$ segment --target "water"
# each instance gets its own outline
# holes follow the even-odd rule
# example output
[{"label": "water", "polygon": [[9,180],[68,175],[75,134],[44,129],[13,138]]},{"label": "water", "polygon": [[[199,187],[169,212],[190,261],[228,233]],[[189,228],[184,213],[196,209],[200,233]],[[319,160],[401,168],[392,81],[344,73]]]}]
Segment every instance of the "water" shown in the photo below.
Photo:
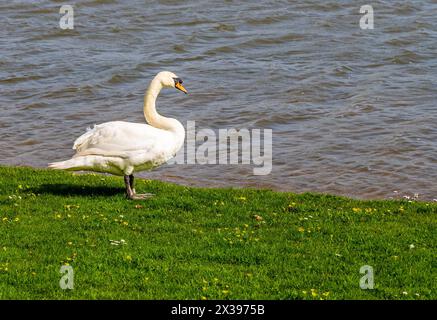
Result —
[{"label": "water", "polygon": [[359,1],[172,1],[68,1],[75,8],[75,30],[59,29],[59,7],[66,2],[43,0],[36,4],[31,1],[3,1],[0,5],[0,164],[45,167],[48,162],[66,159],[73,155],[72,143],[89,125],[115,120],[143,122],[142,103],[144,91],[152,77],[160,70],[170,70],[179,75],[190,92],[188,96],[172,91],[163,92],[158,100],[158,111],[181,121],[195,120],[198,128],[273,128],[273,170],[269,176],[254,176],[249,166],[197,165],[167,165],[142,176],[201,186],[253,186],[298,192],[309,191],[325,192],[364,198],[387,198],[418,193],[420,199],[437,199],[437,92],[437,1],[374,1],[375,30],[360,30]]}]

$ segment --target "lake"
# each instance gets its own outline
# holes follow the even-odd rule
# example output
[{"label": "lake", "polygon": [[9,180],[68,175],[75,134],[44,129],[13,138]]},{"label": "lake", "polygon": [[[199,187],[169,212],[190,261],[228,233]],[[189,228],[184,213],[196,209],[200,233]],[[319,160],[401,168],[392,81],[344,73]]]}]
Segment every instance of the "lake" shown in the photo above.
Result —
[{"label": "lake", "polygon": [[[248,165],[220,165],[176,164],[164,166],[140,176],[198,186],[245,186],[297,192],[313,191],[363,198],[395,198],[417,195],[420,200],[437,199],[437,1],[372,1],[374,12],[374,29],[360,29],[360,6],[366,4],[353,1],[160,1],[43,1],[35,4],[31,1],[3,1],[0,5],[0,164],[46,167],[47,163],[67,159],[74,154],[71,148],[75,139],[93,124],[116,120],[144,122],[142,108],[144,91],[155,74],[162,70],[172,71],[184,80],[188,96],[172,90],[163,91],[157,102],[158,112],[178,119],[184,124],[194,120],[198,128],[224,129],[228,128],[273,129],[272,170],[269,175],[255,176]],[[74,9],[74,30],[62,30],[59,25],[61,4],[71,4]]]}]

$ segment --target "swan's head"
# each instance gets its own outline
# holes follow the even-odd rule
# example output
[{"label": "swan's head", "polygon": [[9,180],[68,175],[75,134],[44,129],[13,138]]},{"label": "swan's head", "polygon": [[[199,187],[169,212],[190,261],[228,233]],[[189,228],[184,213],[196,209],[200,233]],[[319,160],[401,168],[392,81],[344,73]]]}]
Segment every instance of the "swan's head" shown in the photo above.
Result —
[{"label": "swan's head", "polygon": [[187,94],[187,90],[182,85],[183,81],[175,74],[171,72],[167,71],[162,71],[157,74],[156,78],[159,79],[163,87],[175,88]]}]

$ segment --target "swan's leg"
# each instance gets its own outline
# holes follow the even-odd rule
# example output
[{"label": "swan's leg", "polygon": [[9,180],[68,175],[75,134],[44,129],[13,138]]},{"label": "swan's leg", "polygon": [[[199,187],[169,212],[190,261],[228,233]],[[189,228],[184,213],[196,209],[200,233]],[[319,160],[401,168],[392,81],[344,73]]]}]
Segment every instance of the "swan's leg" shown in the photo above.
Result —
[{"label": "swan's leg", "polygon": [[130,184],[131,189],[135,195],[136,192],[134,186],[134,177],[132,173],[130,176],[129,174]]},{"label": "swan's leg", "polygon": [[132,200],[140,200],[152,197],[154,195],[150,193],[142,194],[136,194],[134,187],[134,177],[132,174],[128,176],[126,175],[124,176],[126,187],[126,197]]},{"label": "swan's leg", "polygon": [[130,182],[130,176],[128,175],[124,175],[124,179],[126,190],[126,198],[133,199],[134,192],[132,190]]}]

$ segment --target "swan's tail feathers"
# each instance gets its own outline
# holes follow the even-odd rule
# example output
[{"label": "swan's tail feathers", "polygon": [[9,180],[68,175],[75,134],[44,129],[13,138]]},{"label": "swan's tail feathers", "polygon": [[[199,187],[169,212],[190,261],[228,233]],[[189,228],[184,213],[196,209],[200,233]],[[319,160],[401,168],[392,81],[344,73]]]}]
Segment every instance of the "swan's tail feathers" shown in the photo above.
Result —
[{"label": "swan's tail feathers", "polygon": [[57,170],[77,170],[85,166],[85,162],[84,159],[76,158],[58,162],[49,163],[48,166],[49,168]]}]

